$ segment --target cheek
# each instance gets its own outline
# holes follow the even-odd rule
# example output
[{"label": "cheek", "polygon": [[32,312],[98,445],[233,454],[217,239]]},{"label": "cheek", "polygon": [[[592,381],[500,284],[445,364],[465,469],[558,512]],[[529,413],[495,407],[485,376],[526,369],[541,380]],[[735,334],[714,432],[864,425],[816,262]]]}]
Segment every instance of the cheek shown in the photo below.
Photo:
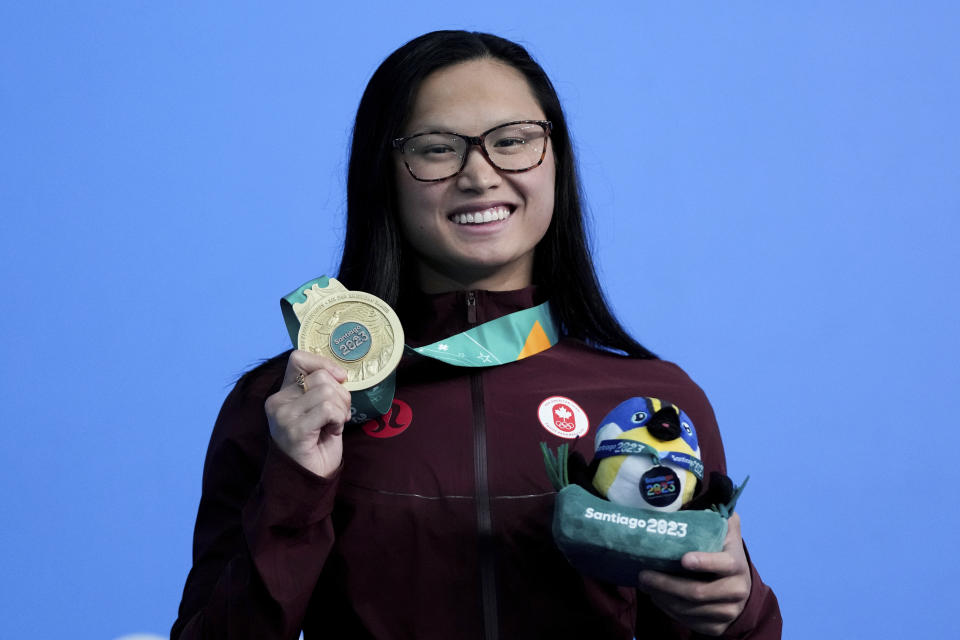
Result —
[{"label": "cheek", "polygon": [[397,170],[396,175],[396,192],[398,211],[400,222],[403,229],[412,228],[416,226],[418,222],[418,213],[422,208],[418,192],[418,184],[409,175],[404,167],[400,166]]},{"label": "cheek", "polygon": [[442,183],[424,183],[413,180],[404,168],[404,175],[397,175],[397,199],[399,219],[402,231],[409,236],[412,232],[422,232],[432,226],[442,198]]},{"label": "cheek", "polygon": [[553,215],[555,203],[555,186],[556,172],[552,158],[549,158],[549,165],[546,159],[541,168],[545,170],[538,178],[538,182],[534,187],[535,198],[538,210],[546,219],[544,223],[548,224]]},{"label": "cheek", "polygon": [[557,171],[556,158],[553,152],[553,148],[551,144],[540,168],[544,170],[541,177],[543,182],[542,189],[544,196],[544,200],[549,203],[551,214],[555,203],[556,187],[555,189]]}]

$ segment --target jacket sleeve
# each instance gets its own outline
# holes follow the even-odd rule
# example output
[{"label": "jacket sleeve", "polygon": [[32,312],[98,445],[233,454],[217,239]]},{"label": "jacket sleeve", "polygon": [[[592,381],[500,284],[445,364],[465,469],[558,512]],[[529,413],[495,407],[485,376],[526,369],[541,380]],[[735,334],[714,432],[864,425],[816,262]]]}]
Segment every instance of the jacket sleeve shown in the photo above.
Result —
[{"label": "jacket sleeve", "polygon": [[340,472],[327,480],[303,468],[272,444],[262,404],[276,382],[245,384],[242,380],[225,402],[216,423],[205,460],[201,498],[194,532],[193,565],[187,579],[177,619],[171,631],[171,639],[224,638],[297,638],[310,599],[335,537],[330,517]]},{"label": "jacket sleeve", "polygon": [[782,618],[777,599],[771,588],[763,583],[755,567],[750,559],[748,550],[744,547],[751,572],[751,591],[745,608],[727,630],[723,637],[732,639],[769,640],[780,640],[782,633]]}]

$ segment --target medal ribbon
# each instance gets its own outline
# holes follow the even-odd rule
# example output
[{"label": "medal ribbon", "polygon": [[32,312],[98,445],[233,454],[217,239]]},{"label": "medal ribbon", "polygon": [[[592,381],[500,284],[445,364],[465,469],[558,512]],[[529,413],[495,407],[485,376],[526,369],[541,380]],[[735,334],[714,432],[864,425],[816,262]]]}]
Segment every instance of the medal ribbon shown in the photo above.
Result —
[{"label": "medal ribbon", "polygon": [[[407,351],[438,360],[455,366],[472,367],[489,367],[516,361],[534,355],[555,345],[559,339],[559,324],[552,312],[548,301],[539,305],[500,317],[431,344],[419,347],[404,347]],[[324,276],[307,282],[281,299],[281,308],[291,342],[296,346],[300,322],[293,310],[293,304],[307,301],[304,291],[316,284],[322,289],[330,287],[330,279]]]},{"label": "medal ribbon", "polygon": [[673,451],[665,451],[661,452],[651,446],[641,442],[630,440],[608,439],[603,441],[597,446],[594,459],[598,460],[617,455],[643,455],[649,457],[656,467],[665,462],[671,463],[686,469],[702,481],[704,467],[702,462],[689,454]]},{"label": "medal ribbon", "polygon": [[[294,310],[293,304],[301,304],[307,301],[306,291],[316,285],[321,289],[326,289],[330,287],[330,278],[326,276],[322,276],[305,283],[293,291],[282,297],[280,303],[283,317],[289,336],[295,349],[298,344],[298,335],[301,323]],[[336,290],[344,290],[341,284]]]},{"label": "medal ribbon", "polygon": [[[455,366],[470,367],[490,367],[517,361],[544,351],[555,345],[559,339],[559,325],[550,308],[549,301],[539,305],[503,316],[431,344],[420,347],[404,346],[406,351],[435,359]],[[352,394],[354,421],[361,421],[377,415],[383,415],[389,411],[393,401],[395,374],[391,375],[379,384]],[[324,276],[305,283],[281,299],[281,308],[287,330],[294,347],[298,344],[300,321],[294,307],[307,301],[306,291],[314,287],[336,291],[347,291],[337,280]]]},{"label": "medal ribbon", "polygon": [[537,306],[500,317],[431,344],[415,348],[407,347],[408,351],[456,366],[469,367],[490,367],[520,360],[550,348],[556,344],[559,338],[559,325],[552,313],[548,301]]}]

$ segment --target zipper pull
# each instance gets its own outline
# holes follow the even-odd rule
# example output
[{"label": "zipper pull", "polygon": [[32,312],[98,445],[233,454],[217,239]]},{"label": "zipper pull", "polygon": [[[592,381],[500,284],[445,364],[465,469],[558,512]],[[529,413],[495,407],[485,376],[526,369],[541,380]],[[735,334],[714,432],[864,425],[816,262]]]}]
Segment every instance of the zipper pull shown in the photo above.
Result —
[{"label": "zipper pull", "polygon": [[477,322],[476,301],[475,291],[468,291],[466,300],[467,308],[467,320],[468,324],[474,324]]}]

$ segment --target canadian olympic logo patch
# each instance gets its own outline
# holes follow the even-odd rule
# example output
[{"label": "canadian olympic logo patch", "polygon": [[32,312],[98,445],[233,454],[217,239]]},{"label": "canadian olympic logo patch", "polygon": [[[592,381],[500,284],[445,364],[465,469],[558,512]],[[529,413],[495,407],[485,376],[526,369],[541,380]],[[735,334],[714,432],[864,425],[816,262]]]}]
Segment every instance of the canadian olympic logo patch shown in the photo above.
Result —
[{"label": "canadian olympic logo patch", "polygon": [[542,401],[538,409],[538,418],[542,426],[552,434],[563,438],[572,439],[585,435],[589,428],[589,423],[587,415],[577,403],[570,399],[562,396],[552,396]]}]

